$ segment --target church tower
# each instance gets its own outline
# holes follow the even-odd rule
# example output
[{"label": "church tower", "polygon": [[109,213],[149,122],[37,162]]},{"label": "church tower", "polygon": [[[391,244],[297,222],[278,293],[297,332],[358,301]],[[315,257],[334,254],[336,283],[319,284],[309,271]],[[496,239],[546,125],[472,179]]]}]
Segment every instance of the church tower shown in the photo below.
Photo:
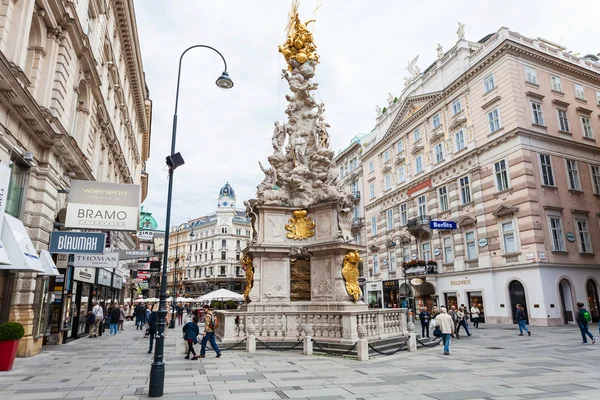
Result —
[{"label": "church tower", "polygon": [[216,211],[218,220],[217,231],[219,233],[231,233],[233,223],[233,219],[236,214],[235,207],[235,203],[236,197],[235,192],[228,182],[220,189],[218,200],[217,209]]}]

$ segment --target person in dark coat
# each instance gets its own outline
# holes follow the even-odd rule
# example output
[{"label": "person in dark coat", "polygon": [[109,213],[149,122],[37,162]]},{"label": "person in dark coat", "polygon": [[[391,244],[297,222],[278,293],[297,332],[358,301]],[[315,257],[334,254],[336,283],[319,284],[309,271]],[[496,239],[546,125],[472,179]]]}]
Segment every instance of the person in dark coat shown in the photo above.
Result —
[{"label": "person in dark coat", "polygon": [[136,330],[140,330],[142,329],[145,322],[145,308],[143,304],[138,304],[135,308],[134,314],[136,319]]},{"label": "person in dark coat", "polygon": [[147,319],[149,338],[149,348],[148,353],[151,354],[153,349],[154,338],[156,334],[157,330],[158,317],[157,317],[156,313],[152,310],[153,307],[149,305],[149,308],[148,308],[150,312]]},{"label": "person in dark coat", "polygon": [[197,338],[200,333],[199,330],[197,317],[193,317],[193,321],[188,321],[182,328],[184,334],[184,338],[188,345],[188,350],[185,359],[190,359],[190,353],[194,354],[192,360],[197,360],[198,358],[193,345],[199,343]]},{"label": "person in dark coat", "polygon": [[118,327],[120,315],[120,310],[119,305],[115,303],[112,307],[112,308],[110,312],[110,335],[116,335],[118,332]]}]

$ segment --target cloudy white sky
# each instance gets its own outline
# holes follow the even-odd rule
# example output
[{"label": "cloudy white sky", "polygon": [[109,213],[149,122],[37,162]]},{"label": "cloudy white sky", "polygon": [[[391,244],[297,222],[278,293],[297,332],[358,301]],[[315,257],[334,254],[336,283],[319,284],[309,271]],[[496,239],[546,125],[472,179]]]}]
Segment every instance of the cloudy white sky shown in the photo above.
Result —
[{"label": "cloudy white sky", "polygon": [[[177,147],[187,163],[175,171],[172,217],[172,225],[215,211],[219,188],[228,181],[237,193],[237,206],[243,207],[242,201],[254,197],[256,186],[263,178],[257,160],[265,162],[272,149],[270,142],[274,120],[284,120],[286,81],[279,79],[286,62],[276,49],[285,39],[284,30],[291,1],[281,0],[168,0],[134,0],[144,66],[153,104],[153,117],[150,160],[147,168],[150,175],[149,195],[144,204],[164,229],[167,183],[164,158],[169,154],[178,60],[182,51],[190,45],[203,44],[216,47],[226,58],[230,75],[236,84],[231,90],[222,91],[213,84],[224,68],[218,55],[207,49],[193,49],[184,58],[180,98]],[[342,149],[355,134],[372,131],[375,120],[375,105],[384,105],[389,92],[397,96],[402,92],[406,62],[419,55],[419,65],[423,71],[435,59],[437,42],[447,50],[455,44],[458,21],[466,24],[466,40],[476,41],[504,26],[530,37],[541,37],[561,44],[581,55],[600,52],[595,30],[599,6],[596,0],[578,1],[575,8],[556,0],[534,1],[475,1],[321,0],[314,32],[321,63],[317,68],[317,101],[325,101],[333,149]],[[317,0],[300,0],[301,20],[310,19]]]}]

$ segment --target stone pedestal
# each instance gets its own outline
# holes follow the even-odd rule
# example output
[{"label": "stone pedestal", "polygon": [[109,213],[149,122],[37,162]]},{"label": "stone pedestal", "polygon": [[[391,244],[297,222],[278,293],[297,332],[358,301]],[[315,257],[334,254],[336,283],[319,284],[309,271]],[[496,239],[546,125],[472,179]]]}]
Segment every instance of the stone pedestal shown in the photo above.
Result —
[{"label": "stone pedestal", "polygon": [[357,357],[358,361],[369,361],[368,343],[367,339],[363,338],[362,338],[358,340],[357,349]]},{"label": "stone pedestal", "polygon": [[246,349],[248,353],[255,353],[256,351],[256,339],[254,335],[249,335],[247,338]]},{"label": "stone pedestal", "polygon": [[306,355],[312,355],[313,353],[313,346],[312,337],[310,336],[306,336],[304,337],[303,346],[303,354]]}]

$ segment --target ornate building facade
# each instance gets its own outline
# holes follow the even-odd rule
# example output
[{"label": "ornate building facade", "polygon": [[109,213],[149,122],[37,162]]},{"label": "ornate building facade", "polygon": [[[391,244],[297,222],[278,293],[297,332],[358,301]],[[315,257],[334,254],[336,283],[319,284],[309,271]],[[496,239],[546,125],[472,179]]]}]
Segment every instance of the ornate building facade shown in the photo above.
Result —
[{"label": "ornate building facade", "polygon": [[378,113],[378,124],[390,124],[363,154],[363,194],[367,232],[369,283],[382,283],[367,295],[371,304],[387,306],[406,301],[417,306],[474,304],[480,308],[486,322],[512,323],[517,302],[527,307],[529,322],[535,325],[555,325],[573,322],[577,302],[582,300],[596,321],[599,317],[598,289],[600,281],[600,150],[596,141],[600,139],[600,64],[597,56],[575,57],[563,47],[540,38],[532,40],[504,27],[476,42],[465,40],[462,25],[456,45],[445,53],[438,45],[438,59],[421,73],[414,65],[408,70],[412,73],[400,98],[390,102],[389,109]]},{"label": "ornate building facade", "polygon": [[[64,1],[6,0],[0,6],[0,161],[11,169],[6,212],[22,221],[37,250],[47,249],[51,232],[64,222],[64,215],[71,179],[90,180],[137,184],[142,185],[142,201],[147,193],[147,176],[144,170],[149,154],[151,114],[152,106],[145,80],[132,0],[86,0]],[[45,318],[47,281],[31,273],[0,270],[0,321],[15,320],[24,324],[26,335],[20,343],[19,356],[39,353],[47,327]],[[129,234],[114,234],[111,239],[113,248],[132,248],[136,245]]]}]

